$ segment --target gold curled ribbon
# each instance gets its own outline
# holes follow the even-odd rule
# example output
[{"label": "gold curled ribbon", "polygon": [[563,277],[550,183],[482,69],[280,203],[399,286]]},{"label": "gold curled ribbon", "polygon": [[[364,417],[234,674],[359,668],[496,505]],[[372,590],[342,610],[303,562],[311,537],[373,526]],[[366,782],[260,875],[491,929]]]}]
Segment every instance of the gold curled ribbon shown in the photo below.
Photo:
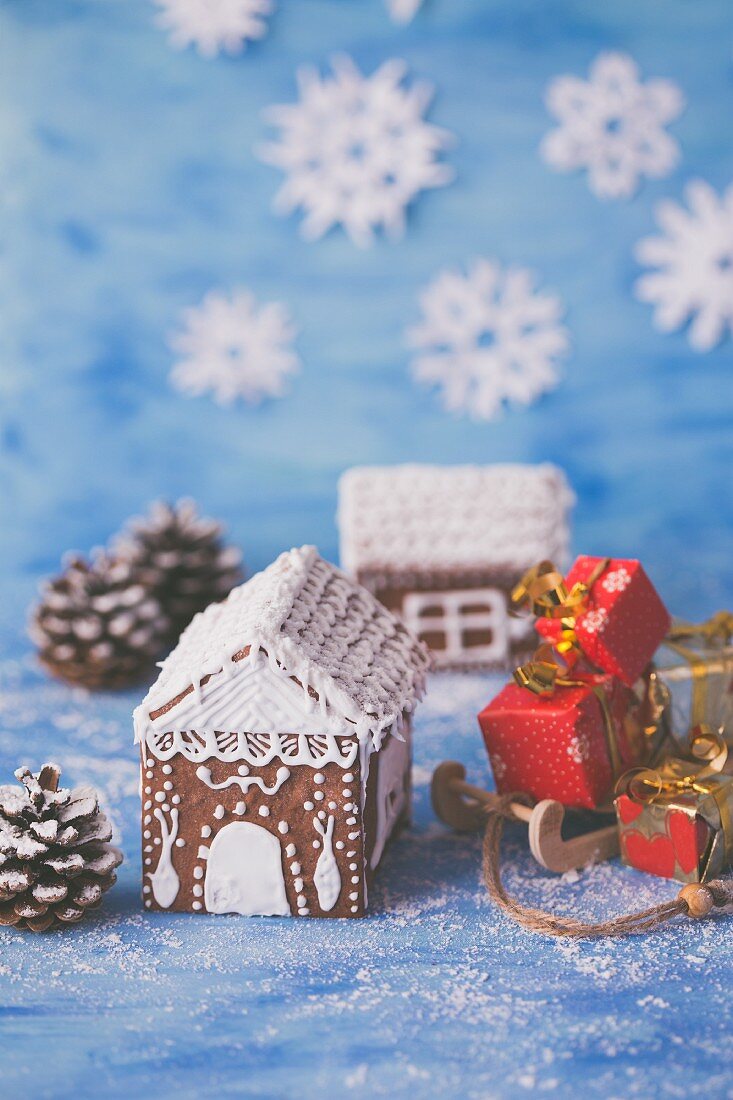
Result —
[{"label": "gold curled ribbon", "polygon": [[733,612],[721,610],[702,623],[677,622],[673,624],[665,639],[665,645],[688,663],[692,678],[692,694],[690,724],[693,728],[703,724],[706,716],[709,661],[692,647],[683,643],[706,643],[710,646],[725,647],[733,636]]},{"label": "gold curled ribbon", "polygon": [[588,602],[593,586],[608,566],[610,558],[600,559],[585,581],[577,581],[569,588],[563,575],[551,560],[543,560],[526,572],[511,593],[512,608],[516,611],[528,608],[535,617],[560,620],[561,626],[560,635],[554,645],[559,654],[581,653],[576,631],[577,620],[588,608]]},{"label": "gold curled ribbon", "polygon": [[616,794],[625,794],[637,804],[669,805],[681,796],[694,794],[712,795],[718,808],[727,862],[733,853],[733,818],[731,812],[730,786],[733,778],[722,775],[728,754],[728,748],[720,732],[702,724],[691,730],[688,742],[691,759],[669,757],[657,768],[636,768],[628,771],[617,781]]}]

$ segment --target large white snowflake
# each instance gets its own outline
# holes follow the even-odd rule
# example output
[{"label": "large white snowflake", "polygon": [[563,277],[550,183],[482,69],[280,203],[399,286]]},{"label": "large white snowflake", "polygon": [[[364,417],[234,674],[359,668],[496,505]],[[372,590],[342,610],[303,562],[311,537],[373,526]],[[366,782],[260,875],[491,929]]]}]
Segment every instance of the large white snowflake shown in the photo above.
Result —
[{"label": "large white snowflake", "polygon": [[400,24],[408,24],[412,20],[422,4],[423,0],[386,0],[388,10],[393,21]]},{"label": "large white snowflake", "polygon": [[274,8],[273,0],[153,0],[161,10],[158,19],[159,25],[170,32],[170,40],[173,47],[182,49],[194,44],[202,56],[212,58],[222,51],[234,55],[242,52],[247,42],[262,38],[268,32],[266,18]]},{"label": "large white snowflake", "polygon": [[300,101],[295,104],[270,107],[265,117],[281,130],[280,140],[258,150],[263,160],[282,169],[288,177],[275,198],[275,211],[284,214],[303,209],[302,235],[309,240],[318,239],[335,225],[341,225],[357,245],[366,246],[372,242],[375,229],[382,228],[392,236],[403,233],[406,209],[422,189],[445,185],[454,177],[450,167],[436,158],[452,138],[446,131],[426,122],[423,116],[434,94],[429,85],[419,82],[403,87],[407,67],[401,59],[384,62],[370,77],[364,77],[350,57],[340,55],[332,60],[333,75],[322,77],[314,68],[302,68],[298,74]]},{"label": "large white snowflake", "polygon": [[412,374],[418,381],[440,386],[444,406],[448,411],[469,413],[474,419],[489,420],[499,415],[504,401],[527,404],[557,384],[556,362],[569,348],[568,334],[560,323],[564,309],[557,296],[536,292],[533,273],[521,268],[504,268],[492,260],[478,259],[471,264],[467,275],[449,269],[440,273],[419,296],[424,320],[406,333],[409,346],[423,352],[412,361]]},{"label": "large white snowflake", "polygon": [[655,304],[654,321],[662,333],[678,330],[692,317],[688,341],[698,351],[710,350],[722,340],[726,333],[733,334],[733,184],[720,196],[703,179],[688,183],[685,194],[689,209],[669,200],[656,206],[656,216],[664,235],[645,238],[637,244],[635,252],[639,262],[659,269],[642,275],[636,282],[635,291],[639,300]]},{"label": "large white snowflake", "polygon": [[587,81],[569,74],[556,77],[546,91],[546,106],[561,125],[546,136],[541,145],[542,156],[553,167],[564,172],[587,168],[590,188],[599,198],[628,198],[636,191],[643,177],[660,178],[668,174],[679,160],[679,146],[663,128],[680,114],[684,106],[684,98],[678,86],[669,80],[657,79],[641,82],[638,66],[629,55],[618,53],[602,53],[591,64]]},{"label": "large white snowflake", "polygon": [[229,296],[210,292],[199,306],[184,310],[181,329],[171,338],[171,348],[181,356],[170,371],[173,386],[186,394],[197,396],[210,391],[219,404],[229,405],[239,398],[256,405],[265,398],[283,396],[287,377],[299,370],[300,362],[291,345],[297,332],[285,307],[276,302],[259,305],[247,289],[237,289]]}]

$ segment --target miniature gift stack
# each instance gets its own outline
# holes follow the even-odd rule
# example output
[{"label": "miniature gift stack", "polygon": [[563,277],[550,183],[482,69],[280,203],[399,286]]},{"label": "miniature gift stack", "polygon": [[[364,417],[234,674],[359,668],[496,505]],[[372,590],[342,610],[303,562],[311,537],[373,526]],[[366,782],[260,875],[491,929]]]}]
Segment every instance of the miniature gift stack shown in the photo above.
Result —
[{"label": "miniature gift stack", "polygon": [[722,773],[727,757],[727,748],[720,735],[706,727],[698,727],[689,738],[689,759],[670,757],[653,769],[636,769],[620,779],[620,792],[615,801],[622,858],[629,866],[649,873],[686,882],[702,882],[717,876],[730,862],[733,851],[733,777]]},{"label": "miniature gift stack", "polygon": [[522,791],[537,799],[555,799],[570,807],[593,809],[610,804],[617,779],[630,767],[647,761],[664,732],[662,708],[654,704],[644,672],[669,626],[669,615],[639,563],[635,561],[580,557],[565,580],[550,562],[543,562],[529,571],[514,591],[516,604],[529,607],[539,618],[536,629],[548,639],[529,662],[515,671],[515,679],[478,715],[499,793]]},{"label": "miniature gift stack", "polygon": [[147,908],[216,913],[357,917],[366,911],[368,885],[392,834],[410,815],[410,717],[424,689],[429,653],[377,600],[306,546],[282,554],[271,566],[192,619],[135,716],[135,731],[142,755],[144,899]]},{"label": "miniature gift stack", "polygon": [[679,745],[686,743],[689,730],[701,725],[706,725],[721,732],[729,747],[733,745],[733,612],[721,611],[705,622],[697,624],[675,622],[654,658],[655,674],[669,694],[672,731]]},{"label": "miniature gift stack", "polygon": [[533,640],[529,622],[510,616],[510,593],[521,576],[537,559],[551,557],[565,563],[569,545],[569,512],[574,500],[563,471],[552,465],[436,466],[411,464],[402,466],[353,468],[343,475],[339,484],[339,524],[342,567],[399,617],[432,650],[437,668],[507,668],[531,652]]}]

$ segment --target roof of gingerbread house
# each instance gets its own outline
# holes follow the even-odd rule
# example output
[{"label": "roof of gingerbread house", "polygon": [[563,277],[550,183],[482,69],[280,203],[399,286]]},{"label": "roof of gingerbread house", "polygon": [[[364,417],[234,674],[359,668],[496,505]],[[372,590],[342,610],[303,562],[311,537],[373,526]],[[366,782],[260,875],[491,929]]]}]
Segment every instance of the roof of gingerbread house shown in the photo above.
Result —
[{"label": "roof of gingerbread house", "polygon": [[[227,710],[215,715],[206,709],[206,698],[221,690],[222,678],[232,677],[235,655],[237,675],[246,664],[262,662],[292,685],[295,677],[304,709],[347,721],[361,740],[370,735],[378,742],[387,729],[399,730],[404,712],[411,712],[424,690],[425,675],[430,661],[426,648],[404,628],[400,622],[365,590],[319,556],[315,547],[306,546],[283,553],[269,567],[232,591],[224,602],[212,605],[194,618],[181,636],[178,644],[162,665],[159,677],[135,712],[136,741],[143,741],[151,730],[203,730],[207,719],[218,731],[236,728],[224,723]],[[167,711],[156,720],[150,715],[165,707]]]},{"label": "roof of gingerbread house", "polygon": [[413,464],[389,467],[358,467],[347,471],[340,479],[338,516],[342,567],[355,576],[361,571],[400,575],[507,567],[517,572],[546,557],[563,564],[569,551],[569,511],[575,499],[562,470],[553,465],[434,466]]}]

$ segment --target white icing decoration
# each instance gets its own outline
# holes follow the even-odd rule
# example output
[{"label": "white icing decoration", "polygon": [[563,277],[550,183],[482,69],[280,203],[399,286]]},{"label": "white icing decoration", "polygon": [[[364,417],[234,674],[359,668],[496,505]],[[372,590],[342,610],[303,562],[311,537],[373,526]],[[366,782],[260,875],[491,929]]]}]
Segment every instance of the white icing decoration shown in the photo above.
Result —
[{"label": "white icing decoration", "polygon": [[296,846],[291,843],[287,845],[285,850],[288,857],[293,857],[296,853]]},{"label": "white icing decoration", "polygon": [[173,785],[171,781],[167,781],[163,783],[164,790],[169,791],[173,790]]},{"label": "white icing decoration", "polygon": [[235,814],[240,816],[244,814],[247,808],[245,802],[241,801],[236,804],[234,811]]},{"label": "white icing decoration", "polygon": [[178,810],[172,810],[170,816],[170,827],[164,813],[161,809],[155,809],[155,817],[160,823],[162,846],[156,869],[150,876],[153,895],[157,904],[163,908],[168,908],[174,903],[180,888],[180,879],[173,866],[171,857],[172,847],[178,833]]},{"label": "white icing decoration", "polygon": [[213,815],[216,819],[221,820],[224,816],[226,811],[223,805],[218,804],[213,811]]},{"label": "white icing decoration", "polygon": [[162,770],[163,774],[170,775],[172,772],[172,767],[170,764],[167,764],[163,765]]},{"label": "white icing decoration", "polygon": [[165,794],[160,791],[155,793],[155,800],[161,803],[165,801]]},{"label": "white icing decoration", "polygon": [[199,901],[194,900],[192,904],[192,908],[197,911],[202,909],[202,903]]},{"label": "white icing decoration", "polygon": [[171,800],[171,802],[175,805],[176,805],[180,804],[181,800],[181,799],[180,795],[176,794],[174,794]]},{"label": "white icing decoration", "polygon": [[343,777],[344,782],[349,783],[353,782],[355,776],[350,772],[346,772]]},{"label": "white icing decoration", "polygon": [[306,811],[310,811],[314,809],[314,804],[312,801],[308,800],[303,803],[303,806]]},{"label": "white icing decoration", "polygon": [[261,806],[258,811],[259,815],[267,818],[270,814],[270,809],[266,806]]},{"label": "white icing decoration", "polygon": [[297,893],[302,893],[303,889],[303,879],[299,877],[294,879],[294,887]]},{"label": "white icing decoration", "polygon": [[338,808],[337,803],[333,801],[329,801],[328,804],[328,808],[333,811],[337,809]]},{"label": "white icing decoration", "polygon": [[212,828],[207,824],[201,827],[200,833],[203,838],[207,838],[211,836]]},{"label": "white icing decoration", "polygon": [[203,878],[204,874],[204,871],[202,867],[196,866],[193,872],[194,878],[199,879]]},{"label": "white icing decoration", "polygon": [[147,768],[153,768],[155,763],[156,762],[152,759],[146,759],[145,763]]},{"label": "white icing decoration", "polygon": [[354,576],[365,570],[381,579],[397,575],[407,583],[436,569],[460,569],[480,572],[510,563],[518,572],[547,557],[561,565],[567,561],[570,539],[568,512],[575,500],[562,470],[550,464],[532,465],[502,464],[487,466],[408,465],[351,468],[340,478],[338,516],[340,535],[340,557],[346,571]]},{"label": "white icing decoration", "polygon": [[201,766],[196,769],[196,776],[212,790],[220,790],[235,785],[239,785],[244,793],[252,786],[258,787],[265,794],[276,794],[291,774],[288,768],[282,767],[277,769],[275,781],[272,786],[267,786],[262,776],[253,776],[240,774],[228,776],[222,783],[213,783],[211,776],[211,769]]},{"label": "white icing decoration", "polygon": [[[274,730],[305,730],[301,736],[346,734],[351,726],[353,739],[380,744],[386,731],[401,729],[405,713],[412,711],[423,692],[429,661],[425,648],[403,631],[394,616],[367,592],[318,556],[315,548],[307,546],[282,554],[269,568],[233,590],[223,603],[215,603],[194,618],[163,665],[157,681],[135,712],[136,741],[147,743],[150,754],[162,760],[187,746],[173,735],[196,730],[199,741],[221,730],[268,734],[270,743],[284,739],[292,754],[301,751],[297,736],[270,734]],[[352,745],[345,754],[332,744],[317,762],[312,746],[306,751],[312,763],[325,764],[336,757],[348,768],[356,755]],[[243,759],[250,759],[241,734],[226,733],[222,752],[231,760],[244,748]],[[181,695],[180,700],[154,721],[149,716]],[[289,764],[293,758],[272,744],[272,752]],[[246,649],[248,654],[233,664],[232,657]]]},{"label": "white icing decoration", "polygon": [[357,755],[359,742],[353,734],[344,733],[340,736],[329,734],[222,733],[218,731],[173,731],[162,729],[148,733],[149,747],[162,759],[169,759],[179,754],[194,762],[203,761],[213,758],[226,762],[246,758],[254,767],[263,767],[278,757],[291,767],[301,765],[313,767],[332,762],[344,767],[353,763]]},{"label": "white icing decoration", "polygon": [[297,904],[299,908],[304,908],[307,904],[307,899],[300,895],[297,899]]},{"label": "white icing decoration", "polygon": [[313,779],[316,784],[321,784],[325,782],[325,777],[321,772],[314,774]]},{"label": "white icing decoration", "polygon": [[301,870],[301,866],[299,862],[295,862],[291,864],[290,870],[293,875],[300,875]]},{"label": "white icing decoration", "polygon": [[195,884],[193,887],[193,893],[195,897],[199,897],[203,896],[203,887],[199,884]]},{"label": "white icing decoration", "polygon": [[176,839],[175,844],[176,847],[181,848],[185,846],[185,839],[179,837],[179,838]]},{"label": "white icing decoration", "polygon": [[198,849],[197,858],[204,860],[207,860],[209,856],[210,848],[204,845],[200,845]]},{"label": "white icing decoration", "polygon": [[345,847],[344,842],[342,841],[337,841],[335,844],[336,849],[341,850]]},{"label": "white icing decoration", "polygon": [[246,822],[234,822],[221,829],[211,845],[205,880],[205,902],[207,910],[212,913],[239,913],[245,915],[290,915],[290,907],[287,899],[281,861],[280,845],[276,836],[257,824]]},{"label": "white icing decoration", "polygon": [[324,798],[324,792],[320,790],[318,790],[314,792],[314,798],[319,801],[322,801]]},{"label": "white icing decoration", "polygon": [[289,830],[288,822],[284,821],[280,821],[278,824],[278,831],[282,834],[287,834]]},{"label": "white icing decoration", "polygon": [[323,849],[317,862],[314,874],[314,884],[316,888],[320,909],[325,912],[329,911],[336,905],[341,889],[341,879],[336,859],[333,852],[332,842],[335,819],[331,814],[325,827],[318,817],[314,818],[314,826],[316,830],[323,838]]}]

